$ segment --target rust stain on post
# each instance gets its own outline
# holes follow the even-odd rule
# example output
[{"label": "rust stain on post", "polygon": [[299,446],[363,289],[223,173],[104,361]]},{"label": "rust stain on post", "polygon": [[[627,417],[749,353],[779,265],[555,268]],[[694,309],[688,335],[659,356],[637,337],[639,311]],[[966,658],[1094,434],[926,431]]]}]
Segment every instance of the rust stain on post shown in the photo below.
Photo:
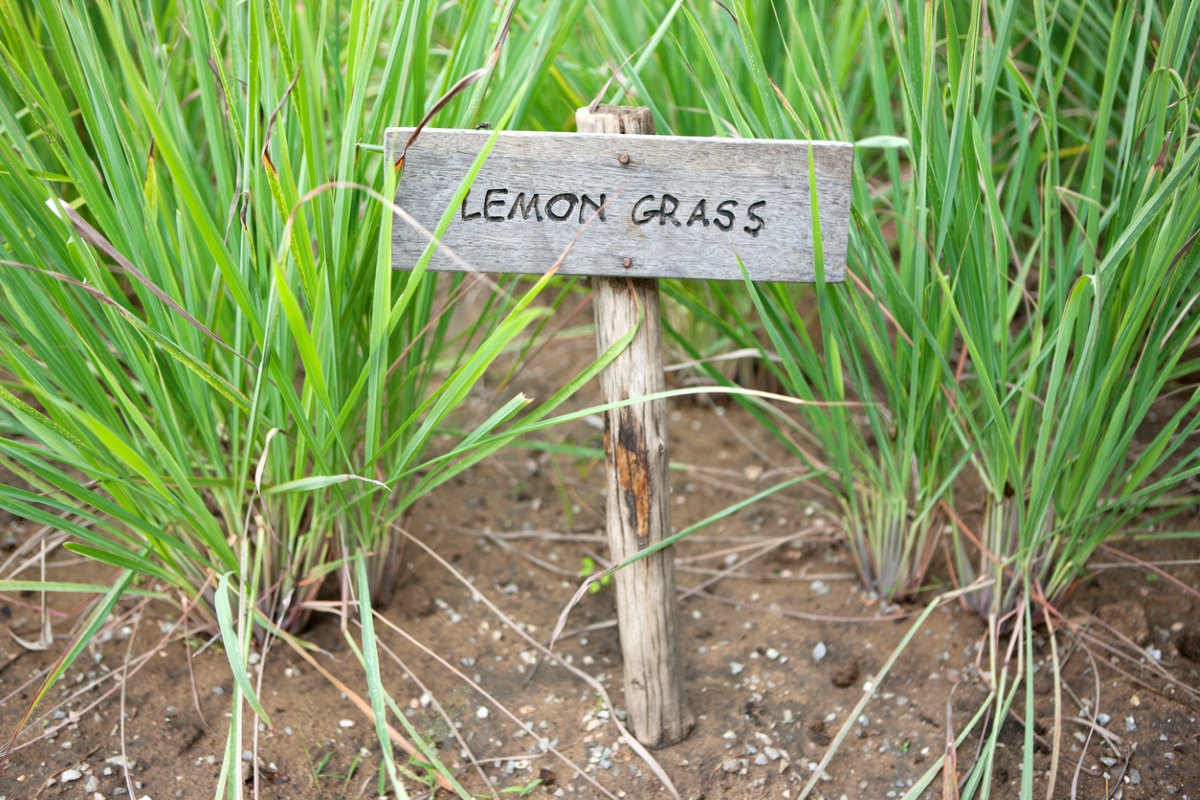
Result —
[{"label": "rust stain on post", "polygon": [[[649,455],[643,430],[635,414],[628,407],[620,409],[617,443],[611,450],[620,488],[623,492],[629,526],[636,532],[638,552],[649,546],[650,532],[650,512],[651,496]],[[606,436],[606,450],[608,450],[610,436]]]}]

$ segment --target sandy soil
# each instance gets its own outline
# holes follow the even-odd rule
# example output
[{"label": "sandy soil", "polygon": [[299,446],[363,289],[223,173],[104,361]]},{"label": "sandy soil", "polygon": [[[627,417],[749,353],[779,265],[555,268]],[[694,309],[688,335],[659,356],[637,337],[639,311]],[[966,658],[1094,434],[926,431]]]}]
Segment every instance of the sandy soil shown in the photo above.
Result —
[{"label": "sandy soil", "polygon": [[[986,630],[979,619],[953,603],[934,611],[881,683],[874,678],[949,573],[935,562],[930,591],[897,610],[884,608],[861,590],[846,550],[828,535],[829,500],[803,484],[703,531],[678,547],[680,586],[694,588],[725,569],[732,573],[680,603],[689,700],[698,723],[687,741],[654,754],[684,799],[796,797],[865,691],[871,698],[812,794],[829,800],[901,797],[944,750],[948,723],[960,733],[987,694],[975,668]],[[543,663],[533,676],[534,652],[447,569],[409,545],[403,586],[386,612],[391,621],[443,658],[458,675],[391,630],[381,628],[384,680],[409,717],[471,792],[491,797],[482,775],[507,799],[538,777],[530,797],[603,797],[591,780],[619,798],[670,797],[661,782],[619,736],[588,684],[561,667]],[[120,754],[130,760],[135,797],[162,800],[212,797],[225,743],[232,681],[219,643],[189,660],[168,608],[149,607],[88,649],[27,722],[0,777],[0,798],[127,798]],[[603,563],[603,463],[512,448],[422,502],[410,530],[532,636],[544,642],[576,587],[585,557]],[[1098,704],[1131,759],[1115,755],[1094,735],[1077,771],[1089,727],[1064,719],[1056,796],[1087,798],[1200,798],[1200,709],[1166,679],[1093,643],[1088,652],[1060,632],[1064,718],[1081,716],[1079,702]],[[379,749],[372,726],[350,699],[288,647],[276,642],[262,661],[262,697],[275,727],[258,732],[258,794],[265,798],[373,798],[378,795]],[[766,487],[795,464],[744,412],[685,400],[671,405],[671,458],[687,468],[671,472],[673,523],[680,528]],[[1197,596],[1137,569],[1103,567],[1068,598],[1063,610],[1080,625],[1107,603],[1125,602],[1124,614],[1104,613],[1113,626],[1157,650],[1168,672],[1189,685],[1200,685],[1200,655],[1186,637],[1200,634]],[[54,597],[56,643],[46,652],[27,652],[6,635],[0,641],[0,729],[11,737],[47,667],[64,651],[84,597]],[[620,651],[612,590],[584,596],[566,629],[594,628],[561,641],[555,650],[603,684],[619,709],[622,704]],[[363,697],[366,683],[333,615],[316,617],[304,636],[321,647],[318,663]],[[1010,718],[1001,736],[991,796],[1015,799],[1020,785],[1022,724]],[[1044,629],[1035,652],[1036,729],[1053,738],[1050,644]],[[521,379],[547,385],[590,351],[590,340],[559,345]],[[10,633],[36,638],[38,597],[28,594],[0,598],[0,620]],[[1197,558],[1194,540],[1114,542],[1124,552],[1159,563]],[[104,581],[109,572],[59,550],[51,558],[50,579]],[[599,448],[602,434],[586,421],[552,432],[556,441]],[[124,742],[121,735],[119,682],[104,677],[124,663],[128,652],[137,670],[126,686]],[[4,516],[0,530],[11,546],[33,533],[34,525]],[[1164,568],[1192,589],[1200,588],[1200,567],[1193,563]],[[979,505],[970,485],[961,486],[955,499],[970,525]],[[1044,796],[1049,752],[1033,759],[1038,797]],[[973,734],[958,752],[960,771],[974,760],[979,738]],[[1092,631],[1120,650],[1119,637],[1093,623]],[[587,775],[538,746],[540,736]],[[1196,519],[1181,516],[1173,526],[1194,530]],[[500,706],[537,732],[526,735]],[[487,700],[463,679],[475,682],[500,704]],[[941,797],[941,778],[922,796]],[[198,646],[212,634],[188,631]],[[1103,553],[1096,564],[1120,563]]]}]

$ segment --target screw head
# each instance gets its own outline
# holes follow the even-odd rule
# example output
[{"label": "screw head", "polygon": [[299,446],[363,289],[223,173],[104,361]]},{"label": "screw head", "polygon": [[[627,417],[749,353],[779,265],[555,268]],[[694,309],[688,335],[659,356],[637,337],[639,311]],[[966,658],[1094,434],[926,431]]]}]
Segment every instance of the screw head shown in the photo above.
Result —
[{"label": "screw head", "polygon": [[623,165],[628,165],[631,161],[629,154],[621,154],[618,158],[619,163]]},{"label": "screw head", "polygon": [[623,258],[621,263],[624,268],[631,268],[633,263],[630,257]]}]

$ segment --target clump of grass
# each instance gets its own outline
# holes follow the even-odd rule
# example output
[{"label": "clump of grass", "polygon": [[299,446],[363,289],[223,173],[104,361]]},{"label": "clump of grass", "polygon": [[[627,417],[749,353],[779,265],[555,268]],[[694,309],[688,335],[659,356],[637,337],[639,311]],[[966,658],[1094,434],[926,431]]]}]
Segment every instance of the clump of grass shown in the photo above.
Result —
[{"label": "clump of grass", "polygon": [[[897,50],[901,75],[913,75],[956,101],[945,108],[945,137],[951,159],[924,178],[942,206],[931,210],[948,223],[945,234],[930,238],[934,286],[953,315],[957,352],[943,371],[943,384],[955,397],[955,430],[985,491],[982,521],[974,532],[955,514],[954,560],[959,583],[974,586],[963,598],[989,621],[987,682],[991,712],[981,734],[985,745],[960,787],[963,797],[986,796],[1000,729],[1024,691],[1024,719],[1034,718],[1032,638],[1040,620],[1053,632],[1068,623],[1057,609],[1083,574],[1094,549],[1130,524],[1196,472],[1196,449],[1187,443],[1197,424],[1195,387],[1184,387],[1175,411],[1144,448],[1133,438],[1173,380],[1200,321],[1194,306],[1200,261],[1190,245],[1200,224],[1197,183],[1200,150],[1184,131],[1196,113],[1183,82],[1161,81],[1163,75],[1188,75],[1185,42],[1194,36],[1195,8],[1139,16],[1134,6],[1097,9],[1036,4],[999,15],[988,31],[978,8],[965,20],[948,4],[943,20],[928,19],[927,32],[942,30],[948,44],[944,57],[931,43]],[[1033,730],[1027,725],[1023,751],[1022,794],[1033,793]],[[1060,754],[1055,747],[1047,782],[1052,793]]]},{"label": "clump of grass", "polygon": [[[1200,254],[1191,247],[1200,221],[1197,179],[1200,152],[1185,131],[1195,114],[1189,94],[1164,75],[1188,73],[1187,46],[1194,22],[1179,5],[1163,18],[1142,18],[1129,6],[1113,10],[1108,48],[1057,49],[1044,19],[1016,20],[1011,35],[1033,37],[1025,57],[1038,78],[1010,101],[1018,126],[1039,123],[1031,140],[1001,143],[1011,149],[1011,174],[997,187],[988,157],[987,112],[963,109],[964,127],[972,129],[957,190],[967,236],[947,245],[946,263],[962,265],[938,274],[969,356],[974,381],[963,386],[974,464],[988,491],[979,538],[983,572],[994,577],[996,589],[976,595],[979,610],[1003,617],[1013,611],[1029,576],[1037,594],[1056,604],[1073,585],[1094,549],[1194,472],[1196,452],[1186,442],[1198,423],[1193,412],[1200,396],[1185,388],[1178,409],[1143,449],[1133,438],[1177,371],[1200,323],[1195,304]],[[1086,127],[1063,106],[1071,69],[1105,75]],[[974,577],[959,537],[957,562],[965,582]],[[1082,9],[1058,24],[1079,24]],[[1086,144],[1068,157],[1068,142]],[[1042,175],[1026,175],[1044,160]],[[1121,96],[1129,104],[1123,115],[1117,109]],[[1006,274],[995,265],[1021,265]],[[1023,209],[1023,214],[1009,217],[1005,208]]]},{"label": "clump of grass", "polygon": [[557,0],[498,7],[488,3],[170,3],[157,7],[48,1],[4,4],[0,25],[0,236],[4,249],[0,285],[0,461],[33,488],[0,487],[0,507],[71,534],[68,548],[117,568],[120,575],[42,691],[66,669],[136,574],[200,597],[204,612],[220,628],[237,682],[231,750],[236,765],[243,697],[263,719],[243,663],[254,630],[299,630],[307,615],[304,605],[330,573],[339,575],[345,595],[385,601],[395,585],[400,543],[394,527],[422,495],[504,442],[482,443],[530,402],[515,390],[483,424],[445,451],[427,455],[431,434],[461,404],[499,353],[548,311],[532,303],[552,278],[497,291],[465,335],[451,337],[448,312],[477,277],[427,275],[423,261],[393,273],[390,244],[399,161],[381,150],[387,126],[416,124],[457,83],[461,88],[431,122],[463,128],[488,119],[496,128],[524,124],[554,104],[537,92],[579,4]]}]

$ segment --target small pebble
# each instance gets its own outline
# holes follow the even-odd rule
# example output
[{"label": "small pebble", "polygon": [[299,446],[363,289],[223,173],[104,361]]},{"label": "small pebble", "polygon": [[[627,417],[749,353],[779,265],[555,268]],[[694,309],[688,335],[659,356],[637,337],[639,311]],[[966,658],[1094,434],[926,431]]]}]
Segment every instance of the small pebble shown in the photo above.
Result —
[{"label": "small pebble", "polygon": [[338,722],[339,727],[345,729],[349,729],[354,727],[356,723],[352,720],[348,719],[343,719]]},{"label": "small pebble", "polygon": [[768,648],[765,653],[766,657],[770,660],[775,661],[779,656],[779,651],[774,648]]},{"label": "small pebble", "polygon": [[83,776],[80,770],[71,768],[66,770],[60,774],[59,779],[61,782],[66,783],[77,781]]},{"label": "small pebble", "polygon": [[476,717],[480,719],[484,719],[488,718],[490,712],[488,708],[483,706],[479,706],[476,711]]},{"label": "small pebble", "polygon": [[819,642],[814,648],[812,652],[812,657],[815,662],[820,662],[827,656],[827,648],[824,642]]},{"label": "small pebble", "polygon": [[1124,722],[1125,720],[1125,728],[1126,732],[1137,732],[1138,729],[1135,721],[1132,716],[1126,716]]},{"label": "small pebble", "polygon": [[756,755],[754,762],[757,765],[762,766],[768,764],[769,760],[767,756],[763,753],[760,753]]},{"label": "small pebble", "polygon": [[1105,713],[1101,713],[1097,715],[1096,720],[1101,726],[1106,726],[1110,723],[1112,719],[1111,715]]},{"label": "small pebble", "polygon": [[731,662],[730,665],[731,673],[736,676],[742,672],[744,668],[744,665],[738,662]]}]

